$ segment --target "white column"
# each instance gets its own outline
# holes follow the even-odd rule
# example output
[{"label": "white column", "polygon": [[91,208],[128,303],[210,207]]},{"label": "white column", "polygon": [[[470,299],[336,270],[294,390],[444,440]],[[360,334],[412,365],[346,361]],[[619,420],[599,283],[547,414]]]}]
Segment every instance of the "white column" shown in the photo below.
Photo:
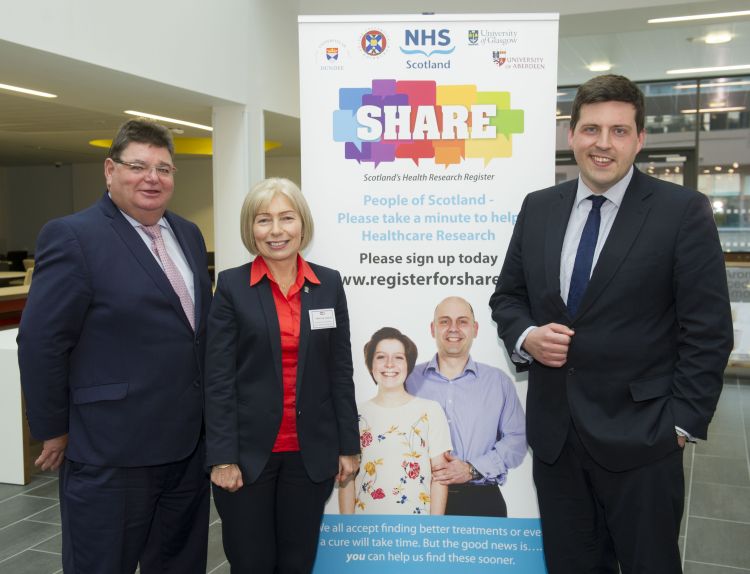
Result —
[{"label": "white column", "polygon": [[263,115],[262,110],[242,105],[228,105],[213,107],[213,193],[215,264],[217,275],[220,270],[243,264],[250,257],[241,241],[240,232],[240,212],[243,200],[252,185],[264,177],[264,156]]}]

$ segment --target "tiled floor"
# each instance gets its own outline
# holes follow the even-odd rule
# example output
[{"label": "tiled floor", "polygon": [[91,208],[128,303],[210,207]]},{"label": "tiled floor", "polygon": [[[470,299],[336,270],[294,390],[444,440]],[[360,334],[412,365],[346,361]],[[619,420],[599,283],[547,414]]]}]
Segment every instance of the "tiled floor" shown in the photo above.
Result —
[{"label": "tiled floor", "polygon": [[[56,473],[39,473],[27,486],[0,484],[0,574],[50,574],[62,572],[61,561],[61,533],[58,498],[58,482]],[[210,517],[207,572],[213,574],[229,574],[230,569],[223,552],[221,540],[221,524],[212,500]]]},{"label": "tiled floor", "polygon": [[[681,541],[685,574],[750,574],[750,459],[748,447],[750,440],[750,381],[727,377],[717,412],[710,429],[710,441],[687,447],[685,455],[685,471],[687,496]],[[40,473],[26,487],[0,484],[0,574],[49,574],[61,572],[60,547],[60,524],[56,473]],[[211,509],[207,573],[229,574],[221,544],[221,525],[213,505]]]}]

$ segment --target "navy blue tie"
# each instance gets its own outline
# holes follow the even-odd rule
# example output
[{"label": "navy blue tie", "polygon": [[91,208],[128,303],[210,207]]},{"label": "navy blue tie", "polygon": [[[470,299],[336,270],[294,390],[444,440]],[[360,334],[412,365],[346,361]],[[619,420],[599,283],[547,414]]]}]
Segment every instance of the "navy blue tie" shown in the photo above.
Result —
[{"label": "navy blue tie", "polygon": [[578,247],[570,282],[567,303],[568,310],[571,316],[575,315],[587,286],[591,273],[593,259],[598,237],[601,219],[600,209],[606,198],[602,196],[592,195],[586,198],[592,202],[592,206],[585,223]]}]

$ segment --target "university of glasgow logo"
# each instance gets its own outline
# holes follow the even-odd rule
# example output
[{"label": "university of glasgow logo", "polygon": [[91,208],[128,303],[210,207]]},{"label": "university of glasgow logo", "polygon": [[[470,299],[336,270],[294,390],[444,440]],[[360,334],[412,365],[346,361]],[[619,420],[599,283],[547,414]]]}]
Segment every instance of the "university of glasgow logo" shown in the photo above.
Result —
[{"label": "university of glasgow logo", "polygon": [[380,30],[373,29],[364,34],[361,39],[361,46],[363,51],[370,56],[379,56],[386,50],[387,42],[385,35]]},{"label": "university of glasgow logo", "polygon": [[339,51],[339,47],[326,47],[326,59],[329,60],[338,60]]},{"label": "university of glasgow logo", "polygon": [[468,30],[468,41],[470,45],[475,45],[478,43],[479,35],[478,30],[474,29],[472,30]]},{"label": "university of glasgow logo", "polygon": [[493,62],[500,68],[506,61],[506,56],[507,52],[504,50],[497,51],[493,51],[492,54]]}]

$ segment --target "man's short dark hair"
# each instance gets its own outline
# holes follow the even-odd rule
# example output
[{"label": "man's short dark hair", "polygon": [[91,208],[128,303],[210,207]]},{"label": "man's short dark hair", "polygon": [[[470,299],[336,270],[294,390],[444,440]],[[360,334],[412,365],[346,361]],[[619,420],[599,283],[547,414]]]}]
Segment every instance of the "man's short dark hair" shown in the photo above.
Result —
[{"label": "man's short dark hair", "polygon": [[594,77],[579,87],[573,102],[570,124],[570,131],[574,131],[580,117],[580,110],[583,105],[603,102],[614,101],[629,103],[635,107],[635,121],[638,134],[643,131],[645,124],[645,106],[643,93],[634,82],[621,75],[608,74]]},{"label": "man's short dark hair", "polygon": [[407,364],[407,377],[414,369],[418,355],[418,351],[415,343],[408,337],[395,328],[389,327],[383,327],[375,332],[369,341],[364,345],[364,352],[365,362],[369,373],[372,377],[372,368],[376,347],[381,341],[391,339],[398,340],[404,346]]},{"label": "man's short dark hair", "polygon": [[166,127],[149,120],[141,118],[128,120],[121,125],[112,143],[107,156],[112,159],[120,159],[120,154],[131,142],[149,144],[159,148],[165,148],[169,151],[170,157],[174,158],[174,146],[171,132]]}]

